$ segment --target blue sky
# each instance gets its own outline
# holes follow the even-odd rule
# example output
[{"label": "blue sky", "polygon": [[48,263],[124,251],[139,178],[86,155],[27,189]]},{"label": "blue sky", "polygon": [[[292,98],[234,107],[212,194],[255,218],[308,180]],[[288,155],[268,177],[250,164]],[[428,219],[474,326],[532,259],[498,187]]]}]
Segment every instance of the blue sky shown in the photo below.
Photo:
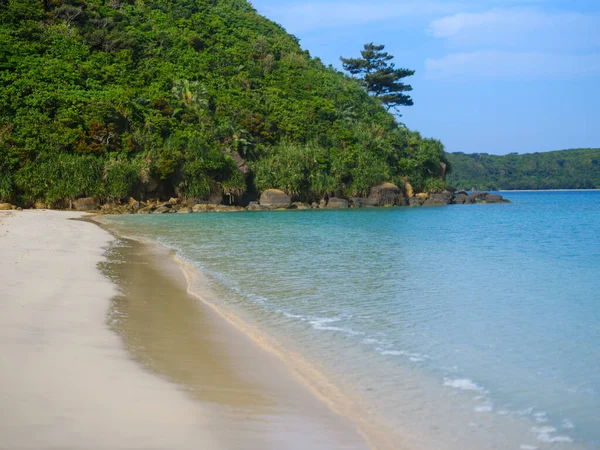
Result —
[{"label": "blue sky", "polygon": [[391,0],[377,1],[355,0],[254,0],[253,4],[259,12],[281,24],[300,39],[302,46],[324,62],[341,69],[340,56],[357,56],[364,43],[373,42],[386,45],[386,50],[395,56],[396,65],[416,70],[415,76],[410,78],[415,106],[402,109],[402,121],[424,135],[442,140],[447,151],[482,152],[495,154],[535,152],[580,147],[600,147],[600,0]]}]

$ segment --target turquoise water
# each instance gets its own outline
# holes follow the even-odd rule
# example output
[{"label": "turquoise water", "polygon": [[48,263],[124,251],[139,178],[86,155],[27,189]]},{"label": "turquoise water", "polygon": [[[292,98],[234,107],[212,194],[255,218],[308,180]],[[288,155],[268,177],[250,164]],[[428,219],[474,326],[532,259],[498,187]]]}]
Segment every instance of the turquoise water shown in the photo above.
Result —
[{"label": "turquoise water", "polygon": [[517,448],[600,448],[600,192],[506,193],[512,204],[327,211],[318,210],[222,214],[120,216],[109,219],[143,236],[155,238],[203,270],[222,304],[302,356],[349,393],[356,393],[365,416],[384,421],[402,442],[413,448]]}]

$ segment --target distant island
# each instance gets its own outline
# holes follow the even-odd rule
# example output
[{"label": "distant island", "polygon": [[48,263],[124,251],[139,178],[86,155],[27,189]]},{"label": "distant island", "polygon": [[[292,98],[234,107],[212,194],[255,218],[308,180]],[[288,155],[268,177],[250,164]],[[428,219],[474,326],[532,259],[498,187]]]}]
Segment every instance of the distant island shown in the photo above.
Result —
[{"label": "distant island", "polygon": [[483,153],[467,154],[460,152],[446,154],[451,166],[451,171],[447,178],[447,182],[459,189],[492,190],[533,190],[556,189],[600,189],[600,149],[570,149],[566,150],[538,153],[522,154],[512,153],[501,156]]}]

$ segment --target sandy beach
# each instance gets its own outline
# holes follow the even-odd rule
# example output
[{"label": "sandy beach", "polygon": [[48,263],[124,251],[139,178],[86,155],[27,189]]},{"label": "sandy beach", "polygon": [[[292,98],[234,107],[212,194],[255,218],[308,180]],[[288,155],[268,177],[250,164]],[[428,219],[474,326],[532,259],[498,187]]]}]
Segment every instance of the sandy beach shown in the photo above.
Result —
[{"label": "sandy beach", "polygon": [[80,213],[45,211],[0,212],[0,435],[1,449],[178,449],[327,448],[360,449],[368,447],[351,421],[333,412],[293,377],[285,365],[187,294],[183,276],[165,254],[136,242],[116,239],[96,224],[75,219],[83,217]]}]

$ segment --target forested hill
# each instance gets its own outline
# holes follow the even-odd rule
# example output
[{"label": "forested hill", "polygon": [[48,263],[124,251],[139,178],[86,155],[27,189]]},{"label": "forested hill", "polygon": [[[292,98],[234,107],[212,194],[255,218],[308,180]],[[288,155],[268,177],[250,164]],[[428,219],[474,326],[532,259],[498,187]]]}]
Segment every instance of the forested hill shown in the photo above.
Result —
[{"label": "forested hill", "polygon": [[491,155],[483,153],[470,154],[460,153],[453,153],[447,155],[452,167],[452,171],[448,178],[448,183],[460,189],[495,190],[566,189],[600,189],[600,149],[572,149],[566,150],[527,154],[519,154],[513,153],[502,156]]},{"label": "forested hill", "polygon": [[437,140],[425,139],[403,127],[356,81],[325,65],[301,49],[297,40],[273,22],[261,16],[245,0],[0,0],[0,201],[14,201],[24,206],[40,200],[54,206],[79,197],[92,196],[107,200],[139,196],[207,198],[210,194],[255,192],[277,187],[301,199],[316,199],[327,193],[347,196],[367,193],[370,186],[387,180],[400,185],[408,178],[416,191],[439,188],[443,147]]}]

